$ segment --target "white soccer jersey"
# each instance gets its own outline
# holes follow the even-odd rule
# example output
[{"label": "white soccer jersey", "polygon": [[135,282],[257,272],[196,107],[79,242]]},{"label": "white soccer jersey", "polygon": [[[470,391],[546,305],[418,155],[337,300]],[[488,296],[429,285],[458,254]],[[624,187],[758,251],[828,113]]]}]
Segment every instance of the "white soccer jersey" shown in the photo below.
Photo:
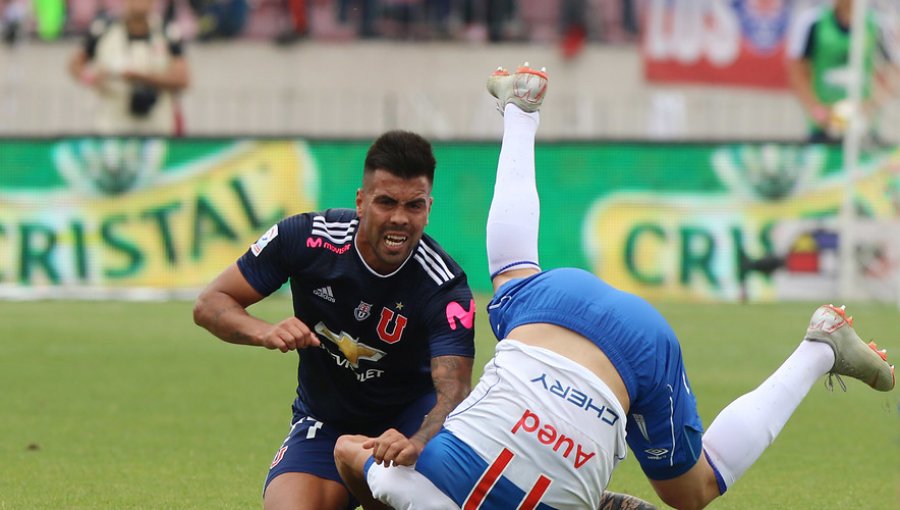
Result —
[{"label": "white soccer jersey", "polygon": [[602,492],[607,485],[615,465],[626,456],[625,429],[625,413],[612,391],[590,371],[568,359],[548,350],[506,339],[498,344],[495,356],[487,366],[479,383],[470,395],[447,419],[444,427],[477,453],[489,465],[480,487],[475,486],[466,501],[476,498],[489,499],[491,487],[483,487],[485,477],[500,476],[509,480],[537,503],[557,509],[598,508]]},{"label": "white soccer jersey", "polygon": [[611,390],[595,375],[580,365],[551,351],[506,339],[498,344],[496,352],[475,389],[449,416],[442,431],[427,444],[414,468],[377,465],[370,459],[366,466],[367,480],[375,498],[399,510],[496,510],[514,508],[521,510],[578,510],[597,507],[615,466],[626,455],[625,414]]}]

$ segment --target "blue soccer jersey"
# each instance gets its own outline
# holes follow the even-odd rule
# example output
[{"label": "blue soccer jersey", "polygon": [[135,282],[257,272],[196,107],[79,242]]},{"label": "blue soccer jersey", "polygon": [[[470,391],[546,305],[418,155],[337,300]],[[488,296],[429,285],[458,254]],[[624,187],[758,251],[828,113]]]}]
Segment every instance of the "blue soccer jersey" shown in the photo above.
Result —
[{"label": "blue soccer jersey", "polygon": [[625,384],[630,400],[630,408],[627,418],[627,442],[650,479],[669,479],[684,473],[694,465],[701,452],[702,424],[696,409],[696,401],[684,370],[680,346],[674,332],[660,313],[642,298],[614,288],[587,271],[571,268],[561,268],[538,273],[528,278],[511,280],[498,289],[488,307],[491,326],[498,339],[503,339],[517,326],[532,323],[549,323],[570,329],[596,344],[612,362]]},{"label": "blue soccer jersey", "polygon": [[474,300],[464,272],[431,237],[424,235],[410,257],[398,270],[388,275],[378,274],[363,261],[355,245],[355,235],[359,221],[355,211],[350,209],[330,209],[323,212],[299,214],[282,220],[262,236],[237,262],[239,269],[250,284],[263,295],[269,295],[289,280],[295,315],[319,336],[322,347],[299,350],[298,386],[294,409],[295,417],[310,416],[353,432],[394,416],[406,406],[434,390],[431,375],[431,358],[446,355],[474,357]]}]

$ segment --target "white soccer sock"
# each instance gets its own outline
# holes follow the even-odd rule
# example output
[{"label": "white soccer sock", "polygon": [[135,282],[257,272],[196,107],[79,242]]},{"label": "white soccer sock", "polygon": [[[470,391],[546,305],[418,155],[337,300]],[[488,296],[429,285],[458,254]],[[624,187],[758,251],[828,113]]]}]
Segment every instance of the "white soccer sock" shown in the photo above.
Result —
[{"label": "white soccer sock", "polygon": [[[835,360],[832,348],[824,343],[812,341],[802,341],[800,345],[782,365],[756,389],[740,397],[724,408],[714,420],[703,437],[703,445],[709,459],[727,487],[732,486],[774,440],[797,407],[817,380],[832,369]],[[720,483],[720,492],[725,491]]]},{"label": "white soccer sock", "polygon": [[504,131],[493,197],[487,223],[486,235],[489,269],[492,277],[504,270],[517,267],[538,267],[539,199],[535,179],[535,163],[534,152],[535,138],[540,118],[538,112],[530,113],[524,112],[513,104],[507,104],[504,111]]}]

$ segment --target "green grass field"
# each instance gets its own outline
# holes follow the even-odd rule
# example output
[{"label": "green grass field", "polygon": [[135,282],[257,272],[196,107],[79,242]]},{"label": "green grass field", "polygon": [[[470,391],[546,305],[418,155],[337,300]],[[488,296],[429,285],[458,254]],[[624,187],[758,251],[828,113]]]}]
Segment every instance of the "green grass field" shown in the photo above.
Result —
[{"label": "green grass field", "polygon": [[[272,456],[288,430],[295,379],[296,356],[223,343],[192,324],[191,303],[51,302],[0,302],[0,509],[261,509],[261,485]],[[718,509],[900,509],[900,391],[880,395],[852,379],[847,394],[816,385],[774,444],[729,493],[711,506]],[[706,426],[720,408],[764,379],[794,348],[815,305],[708,305],[668,304],[659,306],[682,338],[685,360]],[[900,311],[885,306],[859,305],[849,308],[857,318],[857,331],[865,338],[875,337],[900,360]],[[610,489],[636,494],[659,504],[631,457],[615,472]],[[487,327],[482,298],[479,307],[477,373],[491,355],[494,341]],[[268,319],[282,318],[291,307],[285,299],[257,304],[252,311]]]}]

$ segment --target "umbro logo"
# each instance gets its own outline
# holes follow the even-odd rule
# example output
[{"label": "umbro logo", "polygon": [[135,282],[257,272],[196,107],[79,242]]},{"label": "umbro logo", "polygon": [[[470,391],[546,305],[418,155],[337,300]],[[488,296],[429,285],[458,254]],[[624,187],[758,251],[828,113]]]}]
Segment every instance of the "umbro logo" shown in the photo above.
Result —
[{"label": "umbro logo", "polygon": [[651,448],[643,451],[649,456],[647,458],[650,460],[661,460],[665,458],[669,452],[669,450],[664,448]]},{"label": "umbro logo", "polygon": [[324,287],[320,288],[313,291],[313,294],[321,298],[333,303],[335,302],[335,298],[333,294],[332,289],[329,285]]}]

